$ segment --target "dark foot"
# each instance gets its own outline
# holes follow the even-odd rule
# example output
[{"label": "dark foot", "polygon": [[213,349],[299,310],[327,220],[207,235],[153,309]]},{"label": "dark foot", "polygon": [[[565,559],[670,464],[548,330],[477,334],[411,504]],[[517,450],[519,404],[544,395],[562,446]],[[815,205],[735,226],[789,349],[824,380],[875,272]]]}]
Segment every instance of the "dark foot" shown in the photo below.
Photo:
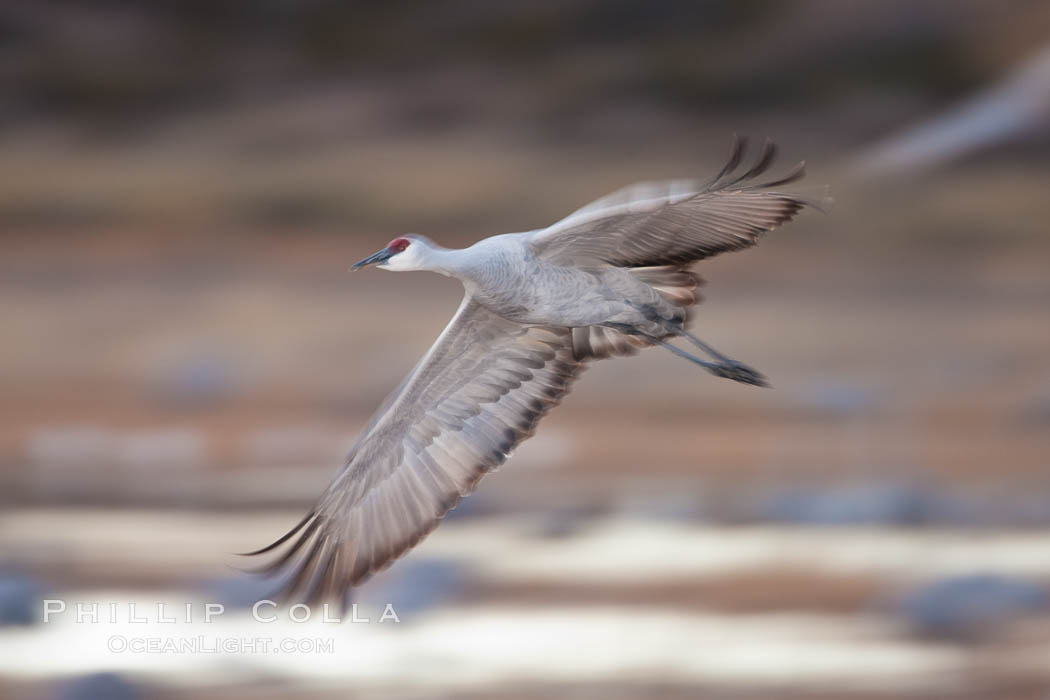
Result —
[{"label": "dark foot", "polygon": [[762,374],[744,364],[732,360],[728,360],[713,366],[710,370],[714,375],[750,385],[765,387],[769,386],[768,382]]}]

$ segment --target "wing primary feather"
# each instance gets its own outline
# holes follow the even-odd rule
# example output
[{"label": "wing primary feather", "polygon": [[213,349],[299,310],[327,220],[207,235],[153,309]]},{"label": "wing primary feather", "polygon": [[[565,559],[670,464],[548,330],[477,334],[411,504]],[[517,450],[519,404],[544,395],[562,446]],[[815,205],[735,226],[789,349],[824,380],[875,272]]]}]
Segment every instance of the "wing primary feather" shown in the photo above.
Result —
[{"label": "wing primary feather", "polygon": [[321,575],[318,579],[318,586],[311,606],[318,605],[326,606],[330,603],[334,603],[339,613],[339,618],[342,618],[351,595],[351,587],[345,584],[346,577],[345,568],[346,555],[341,545],[336,543]]},{"label": "wing primary feather", "polygon": [[735,170],[739,165],[747,148],[747,139],[738,135],[734,135],[734,140],[729,159],[720,171],[710,182],[707,189],[712,190],[719,188],[721,180]]},{"label": "wing primary feather", "polygon": [[[311,545],[298,563],[292,577],[285,585],[282,600],[287,601],[294,600],[305,584],[310,584],[316,571],[319,552],[328,545],[328,540],[322,533]],[[311,589],[308,585],[307,592]]]},{"label": "wing primary feather", "polygon": [[254,551],[241,553],[234,553],[238,556],[255,556],[263,554],[273,550],[285,543],[304,527],[315,515],[316,511],[312,509],[294,527],[272,543],[260,549]]},{"label": "wing primary feather", "polygon": [[[741,189],[752,190],[767,189],[793,183],[803,178],[806,173],[805,168],[806,164],[805,161],[800,161],[784,176],[776,180],[755,184]],[[809,204],[809,201],[803,203]]]},{"label": "wing primary feather", "polygon": [[272,562],[248,571],[255,573],[271,575],[282,569],[301,549],[314,533],[321,524],[321,519],[317,517],[309,523],[300,536],[279,558]]},{"label": "wing primary feather", "polygon": [[323,601],[325,588],[330,579],[338,549],[338,544],[333,542],[330,538],[324,538],[325,546],[319,555],[318,560],[314,568],[314,573],[310,580],[309,586],[304,592],[302,597],[304,602],[311,607]]},{"label": "wing primary feather", "polygon": [[773,141],[767,138],[764,143],[763,148],[757,161],[753,166],[742,174],[725,184],[724,187],[728,188],[741,182],[753,179],[767,170],[775,158],[777,153],[777,147]]}]

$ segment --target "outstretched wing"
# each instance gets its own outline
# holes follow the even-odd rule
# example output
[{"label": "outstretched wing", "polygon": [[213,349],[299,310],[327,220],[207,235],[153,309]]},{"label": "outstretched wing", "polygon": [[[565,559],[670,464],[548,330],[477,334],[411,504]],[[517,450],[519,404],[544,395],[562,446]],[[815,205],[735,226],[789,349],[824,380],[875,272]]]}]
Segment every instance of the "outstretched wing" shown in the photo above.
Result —
[{"label": "outstretched wing", "polygon": [[767,140],[757,162],[741,174],[735,173],[744,156],[746,142],[738,138],[729,161],[719,174],[709,181],[682,180],[636,184],[615,192],[588,205],[548,228],[537,231],[529,241],[539,258],[567,264],[605,264],[627,267],[687,264],[720,253],[754,245],[761,235],[790,220],[807,202],[793,195],[768,189],[799,180],[804,174],[803,163],[777,180],[756,183],[755,179],[766,171],[775,159],[776,146]]},{"label": "outstretched wing", "polygon": [[290,573],[287,594],[313,601],[337,597],[417,544],[461,498],[470,493],[482,476],[505,461],[512,448],[531,435],[539,420],[563,398],[582,366],[573,355],[570,329],[515,324],[488,311],[467,296],[438,340],[397,391],[389,397],[351,451],[345,466],[305,518],[290,533],[252,555],[284,549],[263,571]]}]

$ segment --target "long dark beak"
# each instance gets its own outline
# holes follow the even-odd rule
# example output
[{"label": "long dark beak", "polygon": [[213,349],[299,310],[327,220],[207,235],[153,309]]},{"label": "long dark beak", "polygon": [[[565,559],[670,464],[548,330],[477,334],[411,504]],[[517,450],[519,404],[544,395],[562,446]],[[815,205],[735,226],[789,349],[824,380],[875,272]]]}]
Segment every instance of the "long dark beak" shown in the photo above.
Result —
[{"label": "long dark beak", "polygon": [[355,271],[363,267],[373,264],[381,263],[389,259],[394,253],[389,248],[385,248],[358,262],[352,266],[351,270]]}]

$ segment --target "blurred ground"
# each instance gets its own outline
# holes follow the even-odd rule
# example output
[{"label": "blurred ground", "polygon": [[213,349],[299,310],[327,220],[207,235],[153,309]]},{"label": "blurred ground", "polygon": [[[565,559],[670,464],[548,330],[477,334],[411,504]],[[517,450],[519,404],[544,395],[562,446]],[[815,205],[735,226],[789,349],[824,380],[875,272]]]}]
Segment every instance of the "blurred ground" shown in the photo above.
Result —
[{"label": "blurred ground", "polygon": [[[1045,698],[1050,687],[1050,326],[1048,130],[1042,127],[931,172],[864,181],[848,165],[862,148],[983,88],[1041,46],[1050,17],[1043,2],[808,3],[780,3],[540,4],[529,10],[468,8],[464,2],[398,10],[219,3],[217,9],[13,3],[0,13],[7,61],[0,136],[0,624],[0,694],[15,697],[372,697],[591,697]],[[40,598],[201,604],[218,596],[238,609],[265,592],[228,568],[230,553],[260,546],[287,528],[325,485],[369,415],[441,331],[461,295],[455,282],[431,275],[347,274],[348,266],[403,231],[421,231],[447,245],[544,225],[607,191],[636,180],[711,173],[720,166],[734,132],[781,142],[784,167],[807,158],[806,193],[836,198],[827,216],[811,211],[758,246],[699,266],[709,284],[695,326],[700,336],[765,373],[776,388],[768,392],[717,381],[660,351],[594,365],[531,441],[421,546],[361,591],[362,606],[391,602],[403,614],[398,626],[280,624],[265,635],[336,638],[336,655],[137,655],[108,653],[105,640],[133,625],[20,624],[18,611]],[[242,610],[216,626],[150,627],[150,634],[185,637],[259,635]]]}]

